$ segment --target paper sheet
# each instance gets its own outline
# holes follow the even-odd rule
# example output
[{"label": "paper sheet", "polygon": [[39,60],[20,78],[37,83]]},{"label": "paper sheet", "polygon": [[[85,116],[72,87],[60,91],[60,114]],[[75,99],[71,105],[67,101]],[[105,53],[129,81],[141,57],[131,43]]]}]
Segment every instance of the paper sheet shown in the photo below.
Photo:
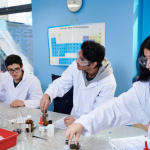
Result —
[{"label": "paper sheet", "polygon": [[54,122],[53,123],[54,127],[57,128],[63,129],[67,129],[67,127],[64,123],[64,121],[65,117],[63,118],[58,120]]},{"label": "paper sheet", "polygon": [[147,141],[148,147],[149,149],[150,147],[150,139],[149,139],[145,136],[144,135],[142,136],[131,137],[125,138],[113,139],[109,139],[109,143],[112,147],[113,150],[143,150],[145,147],[145,141]]}]

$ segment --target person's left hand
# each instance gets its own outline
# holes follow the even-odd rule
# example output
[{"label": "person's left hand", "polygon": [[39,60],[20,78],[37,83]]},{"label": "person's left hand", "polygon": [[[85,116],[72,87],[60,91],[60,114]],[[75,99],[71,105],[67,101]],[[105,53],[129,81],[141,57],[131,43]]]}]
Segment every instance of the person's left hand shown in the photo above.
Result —
[{"label": "person's left hand", "polygon": [[148,125],[145,125],[147,129],[149,128],[150,124],[150,122],[148,122]]},{"label": "person's left hand", "polygon": [[17,99],[13,101],[10,105],[11,109],[13,107],[25,106],[24,102],[20,100]]},{"label": "person's left hand", "polygon": [[65,118],[64,121],[64,122],[67,127],[73,123],[76,119],[72,118],[74,117],[69,116]]}]

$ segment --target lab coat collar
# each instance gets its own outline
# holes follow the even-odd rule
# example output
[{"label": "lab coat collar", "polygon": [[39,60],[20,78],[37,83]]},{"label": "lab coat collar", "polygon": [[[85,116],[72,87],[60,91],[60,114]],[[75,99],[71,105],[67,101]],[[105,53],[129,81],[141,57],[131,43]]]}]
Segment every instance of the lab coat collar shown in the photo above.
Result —
[{"label": "lab coat collar", "polygon": [[[18,88],[22,82],[24,82],[26,79],[28,74],[23,70],[24,71],[22,80],[21,80],[17,86],[17,87],[14,88]],[[14,81],[12,77],[13,83]]]},{"label": "lab coat collar", "polygon": [[22,81],[25,81],[27,77],[27,73],[23,70],[24,72]]},{"label": "lab coat collar", "polygon": [[15,88],[18,88],[22,83],[23,82],[26,80],[28,74],[23,70],[24,72],[23,77],[21,81],[19,83]]},{"label": "lab coat collar", "polygon": [[[81,79],[83,81],[80,83],[84,85],[84,89],[88,89],[94,87],[98,85],[98,82],[96,81],[92,83],[91,83],[87,86],[85,85],[85,81],[83,77],[83,75]],[[80,72],[81,74],[83,73],[81,72]]]},{"label": "lab coat collar", "polygon": [[94,83],[90,83],[87,87],[84,88],[87,89],[94,87],[98,85],[98,82],[92,82]]}]

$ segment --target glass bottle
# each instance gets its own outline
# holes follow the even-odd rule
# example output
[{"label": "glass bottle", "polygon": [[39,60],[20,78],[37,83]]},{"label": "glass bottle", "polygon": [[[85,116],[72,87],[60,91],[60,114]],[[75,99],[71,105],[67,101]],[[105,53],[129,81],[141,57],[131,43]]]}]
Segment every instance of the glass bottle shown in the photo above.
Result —
[{"label": "glass bottle", "polygon": [[31,116],[29,115],[27,116],[26,127],[26,131],[29,132],[29,125],[31,125],[31,133],[33,130],[33,121],[31,120]]},{"label": "glass bottle", "polygon": [[46,109],[45,113],[43,113],[42,117],[43,125],[46,126],[49,124],[47,111]]},{"label": "glass bottle", "polygon": [[70,150],[77,150],[76,147],[76,145],[74,144],[70,144]]}]

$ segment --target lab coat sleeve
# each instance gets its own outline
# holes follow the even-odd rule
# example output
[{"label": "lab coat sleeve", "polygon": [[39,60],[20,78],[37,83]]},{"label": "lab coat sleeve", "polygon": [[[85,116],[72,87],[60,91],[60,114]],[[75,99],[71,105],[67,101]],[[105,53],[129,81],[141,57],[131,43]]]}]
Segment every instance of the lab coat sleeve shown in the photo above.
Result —
[{"label": "lab coat sleeve", "polygon": [[46,90],[44,94],[48,94],[50,97],[51,101],[51,103],[53,99],[57,97],[63,97],[63,95],[69,91],[73,85],[73,68],[75,64],[75,62],[73,62],[64,72],[61,77],[53,81],[53,83],[49,85],[48,89]]},{"label": "lab coat sleeve", "polygon": [[40,81],[37,79],[36,80],[33,84],[32,83],[28,91],[28,97],[24,102],[25,106],[27,107],[34,108],[38,108],[40,105],[40,101],[42,97],[43,93],[41,87]]},{"label": "lab coat sleeve", "polygon": [[5,93],[6,91],[5,86],[4,82],[5,84],[5,75],[3,73],[2,78],[0,82],[0,102],[4,101],[5,99]]},{"label": "lab coat sleeve", "polygon": [[109,100],[111,100],[114,96],[116,88],[116,83],[115,82],[113,83],[104,85],[104,86],[99,93],[94,102],[93,109],[94,109],[100,106]]},{"label": "lab coat sleeve", "polygon": [[79,123],[83,125],[86,130],[82,131],[85,136],[88,136],[92,134],[95,134],[105,129],[106,129],[123,125],[134,124],[143,122],[143,110],[140,103],[139,97],[137,92],[141,93],[140,92],[140,90],[136,92],[136,88],[132,87],[128,92],[124,93],[117,98],[112,98],[114,99],[110,100],[99,107],[98,107],[86,115],[82,115],[79,119],[75,121],[75,123]]}]

